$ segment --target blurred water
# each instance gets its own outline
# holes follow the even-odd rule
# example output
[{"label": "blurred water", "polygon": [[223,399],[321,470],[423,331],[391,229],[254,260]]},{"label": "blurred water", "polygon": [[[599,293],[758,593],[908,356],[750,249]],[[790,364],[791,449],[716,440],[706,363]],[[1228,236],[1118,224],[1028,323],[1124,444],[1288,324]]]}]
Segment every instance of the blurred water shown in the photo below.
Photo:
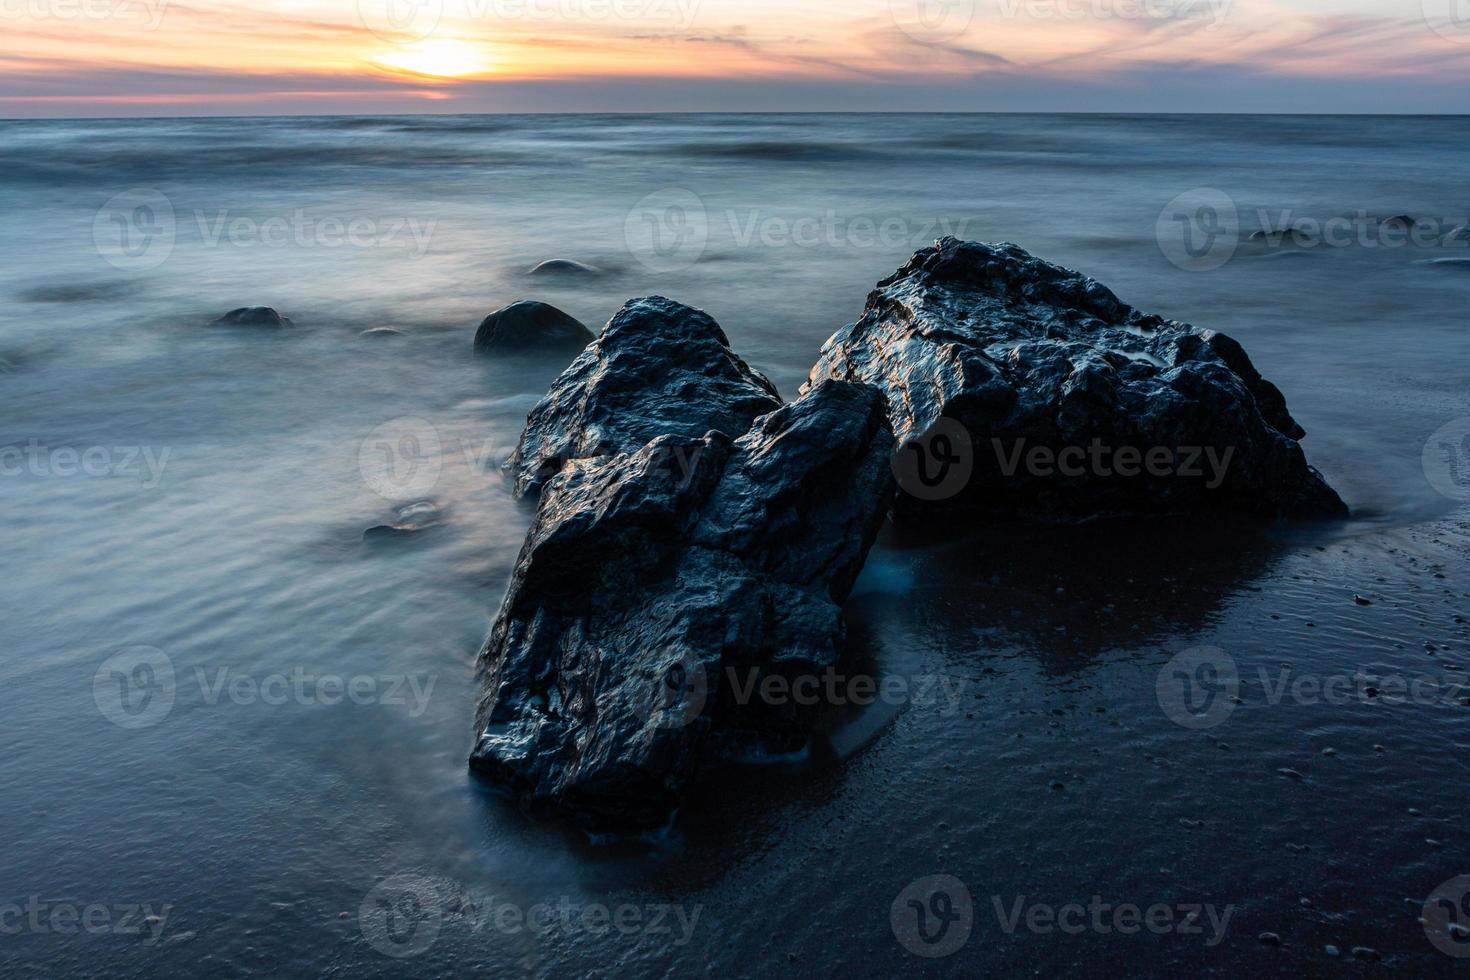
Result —
[{"label": "blurred water", "polygon": [[[1248,236],[1259,216],[1414,215],[1450,228],[1470,213],[1461,180],[1470,119],[935,116],[525,117],[0,122],[0,207],[10,259],[0,269],[0,447],[6,447],[0,706],[11,745],[0,758],[0,815],[13,836],[0,866],[0,900],[171,904],[162,939],[27,929],[0,937],[6,975],[525,973],[561,975],[590,970],[854,973],[1169,970],[1232,972],[1314,963],[1324,944],[1370,945],[1425,976],[1450,971],[1405,904],[1463,871],[1465,707],[1265,706],[1257,689],[1221,732],[1173,726],[1154,695],[1158,669],[1177,651],[1206,643],[1229,650],[1242,669],[1423,671],[1467,664],[1464,515],[1427,480],[1420,457],[1429,434],[1464,415],[1470,280],[1452,247],[1271,248],[1246,243],[1219,269],[1175,266],[1157,233],[1170,202],[1208,188],[1228,195]],[[721,784],[659,848],[600,847],[525,820],[466,776],[475,655],[529,522],[494,472],[558,363],[474,363],[469,346],[480,316],[522,297],[549,300],[596,327],[628,297],[658,292],[711,311],[744,357],[793,395],[824,338],[859,313],[871,285],[943,232],[1014,243],[1100,278],[1131,304],[1233,334],[1309,429],[1307,452],[1358,513],[1350,527],[1303,536],[1153,527],[881,542],[851,607],[855,649],[885,674],[944,673],[966,680],[965,712],[913,705],[849,719],[831,742],[845,757],[789,774],[760,771]],[[514,933],[441,908],[433,944],[411,960],[386,957],[359,914],[377,882],[406,872],[506,902],[677,903],[703,912],[687,945],[656,934]],[[1220,947],[1169,937],[1005,935],[989,896],[1085,901],[1097,892],[1119,901],[1193,900],[1243,908]],[[975,893],[976,937],[953,959],[922,962],[894,941],[888,904],[914,877],[955,873]],[[133,728],[109,720],[104,660],[140,646],[160,651],[176,682],[172,705]],[[374,678],[377,694],[335,705],[292,695],[273,705],[249,685],[296,675]],[[365,543],[361,533],[425,498],[440,506],[443,525],[406,540]],[[244,304],[278,307],[297,329],[269,337],[203,327]],[[580,283],[528,277],[546,258],[575,258],[605,272]],[[408,446],[422,470],[385,469],[383,453]],[[1257,944],[1264,929],[1286,935],[1289,949]],[[380,326],[405,337],[360,338]]]}]

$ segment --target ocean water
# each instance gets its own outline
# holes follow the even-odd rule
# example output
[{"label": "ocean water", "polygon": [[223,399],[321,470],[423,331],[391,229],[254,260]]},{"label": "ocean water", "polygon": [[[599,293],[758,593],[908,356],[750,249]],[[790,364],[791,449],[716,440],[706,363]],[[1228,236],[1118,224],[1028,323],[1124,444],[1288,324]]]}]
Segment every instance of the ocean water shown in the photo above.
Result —
[{"label": "ocean water", "polygon": [[[1405,974],[1452,976],[1469,949],[1422,916],[1470,870],[1470,712],[1466,485],[1470,290],[1470,200],[1463,178],[1470,118],[716,115],[0,122],[0,213],[8,249],[0,274],[0,486],[6,519],[0,635],[0,822],[0,970],[7,976],[761,975],[1141,975],[1363,972],[1369,957]],[[909,694],[841,714],[813,759],[738,771],[706,787],[660,840],[601,842],[526,817],[465,771],[476,691],[472,667],[530,519],[496,472],[557,361],[476,362],[470,344],[479,318],[519,298],[551,301],[595,328],[628,298],[657,292],[709,310],[745,358],[793,396],[826,336],[859,314],[871,286],[940,234],[1012,242],[1096,277],[1133,305],[1236,336],[1307,428],[1306,452],[1355,510],[1347,524],[1296,529],[1169,523],[884,533],[849,606],[854,664],[909,683]],[[1077,930],[1048,926],[1047,909],[1090,905],[1214,909],[1223,929],[1127,929],[1107,911]],[[1182,717],[1169,691],[1183,652],[1239,674],[1238,700]],[[903,931],[907,889],[934,874],[950,882],[949,955]],[[254,304],[278,308],[296,327],[280,334],[206,328],[214,316]],[[363,532],[431,500],[438,526],[410,536],[364,539]],[[1257,229],[1334,219],[1333,243],[1251,241]],[[581,260],[602,272],[582,281],[527,275],[546,258]],[[1417,218],[1420,242],[1385,236],[1382,218]],[[1319,693],[1344,677],[1348,697]]]}]

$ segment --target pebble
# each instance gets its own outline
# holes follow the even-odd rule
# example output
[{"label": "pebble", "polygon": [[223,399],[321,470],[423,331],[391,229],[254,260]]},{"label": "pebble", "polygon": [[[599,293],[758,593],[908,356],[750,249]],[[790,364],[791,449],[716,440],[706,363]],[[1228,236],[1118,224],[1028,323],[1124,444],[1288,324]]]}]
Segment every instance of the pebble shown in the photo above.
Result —
[{"label": "pebble", "polygon": [[1375,962],[1381,960],[1381,954],[1373,948],[1364,946],[1356,946],[1352,948],[1352,954],[1354,958],[1365,961],[1371,961]]},{"label": "pebble", "polygon": [[1258,940],[1264,945],[1276,947],[1281,945],[1282,940],[1278,934],[1271,932],[1263,932],[1258,935]]},{"label": "pebble", "polygon": [[1355,603],[1360,606],[1368,606],[1372,604],[1370,600],[1360,595],[1355,595],[1354,598]]},{"label": "pebble", "polygon": [[1305,779],[1305,776],[1300,772],[1290,768],[1279,768],[1277,771],[1279,775],[1299,781]]},{"label": "pebble", "polygon": [[1324,952],[1330,957],[1336,957],[1340,955],[1340,949],[1334,945],[1329,944],[1324,946]]},{"label": "pebble", "polygon": [[1337,753],[1335,748],[1329,747],[1323,749],[1321,754],[1325,756],[1335,756]]}]

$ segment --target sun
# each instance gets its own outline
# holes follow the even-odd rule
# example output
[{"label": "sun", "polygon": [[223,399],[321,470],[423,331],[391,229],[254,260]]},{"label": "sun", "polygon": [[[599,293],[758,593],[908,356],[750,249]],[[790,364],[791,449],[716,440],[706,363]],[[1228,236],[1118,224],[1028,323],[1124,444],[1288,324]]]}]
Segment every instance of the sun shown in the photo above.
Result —
[{"label": "sun", "polygon": [[468,42],[453,40],[426,40],[403,45],[382,54],[376,59],[376,63],[390,70],[437,78],[456,78],[488,73],[492,67],[486,54],[481,48]]}]

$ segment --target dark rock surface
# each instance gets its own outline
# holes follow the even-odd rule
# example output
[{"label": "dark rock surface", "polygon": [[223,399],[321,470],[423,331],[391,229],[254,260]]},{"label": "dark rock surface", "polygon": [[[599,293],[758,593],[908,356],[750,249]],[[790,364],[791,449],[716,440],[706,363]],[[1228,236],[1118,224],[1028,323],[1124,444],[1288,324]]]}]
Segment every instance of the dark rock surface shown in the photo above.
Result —
[{"label": "dark rock surface", "polygon": [[1240,345],[1222,334],[1139,312],[1092,278],[1041,261],[1015,245],[962,242],[949,237],[920,252],[870,294],[863,317],[828,339],[807,384],[830,378],[868,382],[885,392],[901,448],[894,461],[902,492],[897,507],[900,516],[922,518],[968,510],[971,516],[1017,513],[1049,519],[1077,519],[1104,515],[1234,511],[1263,517],[1345,517],[1347,507],[1306,460],[1298,441],[1304,435],[1277,388],[1261,377]]},{"label": "dark rock surface", "polygon": [[234,310],[212,321],[210,325],[217,327],[226,327],[276,329],[290,328],[294,325],[290,319],[280,315],[276,310],[266,307],[248,307]]},{"label": "dark rock surface", "polygon": [[484,356],[506,353],[519,354],[537,351],[569,351],[580,350],[593,340],[593,333],[579,321],[557,308],[537,301],[519,301],[487,315],[478,328],[474,343],[475,353]]},{"label": "dark rock surface", "polygon": [[[843,627],[839,612],[892,501],[891,435],[881,394],[869,386],[835,382],[815,386],[805,397],[760,418],[746,435],[665,433],[630,454],[574,461],[543,488],[537,514],[480,662],[485,681],[471,766],[532,806],[571,815],[588,828],[633,832],[665,825],[691,782],[709,768],[752,752],[799,750],[808,737],[812,709],[737,697],[728,670],[754,668],[787,676],[812,674],[836,663]],[[664,300],[645,300],[626,308],[604,333],[596,370],[607,371],[627,332],[652,321],[701,324],[704,338],[714,337],[714,321]],[[654,373],[643,382],[655,408],[690,380],[677,373],[668,392]],[[695,343],[695,357],[706,358],[708,344]]]},{"label": "dark rock surface", "polygon": [[586,347],[531,412],[517,448],[507,464],[517,495],[533,494],[568,461],[635,452],[660,435],[696,439],[715,429],[734,439],[747,431],[755,418],[778,408],[782,402],[774,386],[731,351],[724,332],[708,314],[661,297],[631,300],[610,319],[595,342]]}]

